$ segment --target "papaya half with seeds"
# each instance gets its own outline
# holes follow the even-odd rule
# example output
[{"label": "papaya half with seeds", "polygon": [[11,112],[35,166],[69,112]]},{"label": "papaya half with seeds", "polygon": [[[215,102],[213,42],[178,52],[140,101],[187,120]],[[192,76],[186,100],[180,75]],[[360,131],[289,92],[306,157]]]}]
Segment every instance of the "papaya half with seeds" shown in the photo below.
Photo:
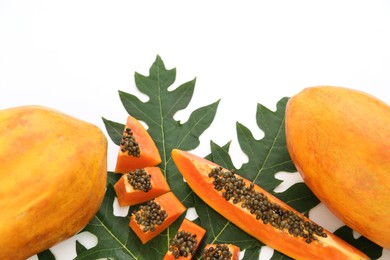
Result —
[{"label": "papaya half with seeds", "polygon": [[207,204],[228,220],[255,238],[269,246],[293,258],[300,259],[369,259],[366,255],[315,223],[280,200],[273,196],[257,185],[241,177],[235,173],[227,170],[212,162],[182,150],[174,149],[172,153],[172,157],[177,167],[192,190]]},{"label": "papaya half with seeds", "polygon": [[320,86],[307,88],[289,99],[286,108],[286,119],[285,123],[287,147],[293,162],[308,186],[319,199],[340,219],[347,225],[369,239],[381,246],[390,249],[390,125],[390,106],[369,94],[343,87]]},{"label": "papaya half with seeds", "polygon": [[155,198],[171,190],[160,168],[158,167],[146,167],[144,168],[135,170],[123,175],[116,183],[114,186],[117,195],[119,206],[130,206],[142,203]]},{"label": "papaya half with seeds", "polygon": [[49,108],[37,106],[23,106],[0,111],[0,163],[1,167],[0,178],[0,259],[24,259],[51,247],[55,244],[72,236],[78,232],[88,224],[98,210],[105,194],[107,173],[107,139],[99,128],[93,125]]},{"label": "papaya half with seeds", "polygon": [[206,230],[200,226],[186,218],[184,218],[176,234],[170,243],[168,250],[163,259],[165,260],[184,259],[192,259],[195,255],[196,251],[200,244],[206,232]]},{"label": "papaya half with seeds", "polygon": [[156,166],[161,162],[161,158],[157,147],[150,135],[143,125],[135,118],[131,116],[128,116],[125,127],[120,144],[120,148],[118,153],[116,165],[115,170],[116,173],[125,173],[146,167]]}]

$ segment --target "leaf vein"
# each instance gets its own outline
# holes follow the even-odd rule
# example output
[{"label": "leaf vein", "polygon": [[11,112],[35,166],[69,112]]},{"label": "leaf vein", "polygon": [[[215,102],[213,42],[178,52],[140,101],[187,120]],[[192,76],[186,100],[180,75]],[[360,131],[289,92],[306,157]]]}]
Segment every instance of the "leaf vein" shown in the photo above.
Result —
[{"label": "leaf vein", "polygon": [[286,160],[288,161],[284,161],[277,164],[275,164],[269,167],[263,167],[263,170],[271,169],[281,166],[285,164],[288,164],[292,162],[292,160]]},{"label": "leaf vein", "polygon": [[202,120],[208,116],[209,112],[208,113],[204,113],[202,117],[199,118],[187,132],[187,134],[181,138],[181,139],[177,147],[177,148],[181,148],[181,145],[187,137],[191,134],[193,134],[192,131],[192,130],[198,126],[201,121],[202,123]]}]

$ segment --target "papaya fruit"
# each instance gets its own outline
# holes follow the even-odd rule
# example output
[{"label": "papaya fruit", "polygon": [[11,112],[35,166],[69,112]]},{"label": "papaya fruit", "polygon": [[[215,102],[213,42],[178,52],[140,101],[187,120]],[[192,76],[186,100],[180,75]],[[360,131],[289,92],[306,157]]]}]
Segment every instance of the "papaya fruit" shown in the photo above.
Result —
[{"label": "papaya fruit", "polygon": [[163,259],[165,260],[182,259],[191,259],[195,255],[196,251],[200,244],[206,232],[206,230],[200,226],[186,218],[184,218],[176,234],[170,243],[168,250],[166,254]]},{"label": "papaya fruit", "polygon": [[123,175],[115,184],[114,187],[117,195],[119,206],[130,206],[142,203],[155,198],[171,190],[164,176],[159,167],[146,167],[144,168],[135,170]]},{"label": "papaya fruit", "polygon": [[203,250],[201,255],[201,259],[210,259],[235,260],[239,260],[240,250],[241,249],[237,246],[232,244],[207,244]]},{"label": "papaya fruit", "polygon": [[171,152],[173,160],[189,186],[203,201],[228,220],[247,233],[265,244],[293,258],[300,259],[369,259],[367,256],[330,232],[326,230],[266,191],[259,186],[231,171],[227,170],[212,162],[185,151],[175,149]]},{"label": "papaya fruit", "polygon": [[377,98],[363,92],[343,87],[324,86],[306,88],[289,99],[286,108],[285,122],[287,146],[291,158],[306,184],[321,201],[341,220],[347,225],[372,241],[385,248],[390,248],[390,140],[390,106]]},{"label": "papaya fruit", "polygon": [[25,259],[52,246],[61,241],[73,236],[88,224],[98,210],[105,194],[107,173],[107,139],[98,127],[55,110],[46,107],[36,106],[24,106],[0,110],[0,164],[2,168],[0,175],[0,259]]},{"label": "papaya fruit", "polygon": [[116,173],[125,173],[146,167],[150,167],[155,166],[161,163],[161,158],[157,147],[150,135],[143,125],[135,118],[129,115],[127,119],[120,144],[120,148],[118,153],[116,165],[115,170]]},{"label": "papaya fruit", "polygon": [[172,191],[169,191],[141,205],[140,204],[138,209],[133,211],[131,215],[130,220],[129,226],[139,238],[144,245],[149,241],[157,236],[179,218],[183,214],[186,209],[180,201],[174,194]]}]

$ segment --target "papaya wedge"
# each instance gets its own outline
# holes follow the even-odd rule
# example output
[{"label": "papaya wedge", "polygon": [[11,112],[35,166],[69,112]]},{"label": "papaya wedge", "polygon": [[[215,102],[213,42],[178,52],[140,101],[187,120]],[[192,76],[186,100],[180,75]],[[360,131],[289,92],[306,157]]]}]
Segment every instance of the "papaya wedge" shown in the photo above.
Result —
[{"label": "papaya wedge", "polygon": [[184,218],[175,236],[172,240],[169,247],[167,252],[163,259],[165,260],[182,259],[190,259],[194,256],[197,249],[206,232],[206,230],[195,223],[191,221],[186,218]]},{"label": "papaya wedge", "polygon": [[145,168],[132,171],[126,174],[123,174],[121,178],[115,183],[114,188],[117,194],[118,202],[121,207],[126,206],[130,206],[143,203],[147,201],[155,198],[171,190],[166,180],[159,167],[145,167]]},{"label": "papaya wedge", "polygon": [[295,259],[349,259],[369,259],[366,255],[333,234],[318,225],[297,211],[252,182],[241,177],[235,173],[227,170],[212,162],[185,151],[175,149],[171,152],[173,160],[189,186],[202,200],[228,220],[255,238],[267,245]]},{"label": "papaya wedge", "polygon": [[153,140],[146,129],[144,127],[137,119],[129,115],[123,132],[122,139],[120,143],[120,148],[118,153],[116,165],[115,170],[116,173],[126,173],[138,169],[155,166],[161,163],[161,158],[157,147]]},{"label": "papaya wedge", "polygon": [[201,259],[222,259],[239,260],[240,253],[240,249],[238,246],[231,244],[207,244],[203,250],[201,255]]},{"label": "papaya wedge", "polygon": [[[144,245],[146,243],[158,235],[168,227],[180,217],[180,216],[186,209],[185,207],[174,194],[174,193],[170,191],[154,199],[150,200],[144,204],[139,207],[136,211],[132,212],[129,225],[132,230],[134,231]],[[158,219],[157,223],[153,220]]]}]

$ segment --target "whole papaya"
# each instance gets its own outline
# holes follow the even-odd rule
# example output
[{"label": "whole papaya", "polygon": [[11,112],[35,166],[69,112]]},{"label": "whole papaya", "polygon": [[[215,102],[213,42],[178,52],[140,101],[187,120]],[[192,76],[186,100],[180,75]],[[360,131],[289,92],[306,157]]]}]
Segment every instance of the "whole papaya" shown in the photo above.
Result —
[{"label": "whole papaya", "polygon": [[23,106],[0,111],[0,249],[0,259],[23,259],[49,248],[55,244],[72,236],[88,224],[100,207],[105,191],[107,175],[107,140],[99,128],[93,125],[49,108],[37,106]]},{"label": "whole papaya", "polygon": [[285,119],[287,147],[293,162],[308,186],[319,199],[340,219],[347,225],[372,241],[385,248],[390,248],[390,106],[378,99],[363,92],[341,87],[319,86],[305,89],[289,99],[286,109],[286,115]]}]

